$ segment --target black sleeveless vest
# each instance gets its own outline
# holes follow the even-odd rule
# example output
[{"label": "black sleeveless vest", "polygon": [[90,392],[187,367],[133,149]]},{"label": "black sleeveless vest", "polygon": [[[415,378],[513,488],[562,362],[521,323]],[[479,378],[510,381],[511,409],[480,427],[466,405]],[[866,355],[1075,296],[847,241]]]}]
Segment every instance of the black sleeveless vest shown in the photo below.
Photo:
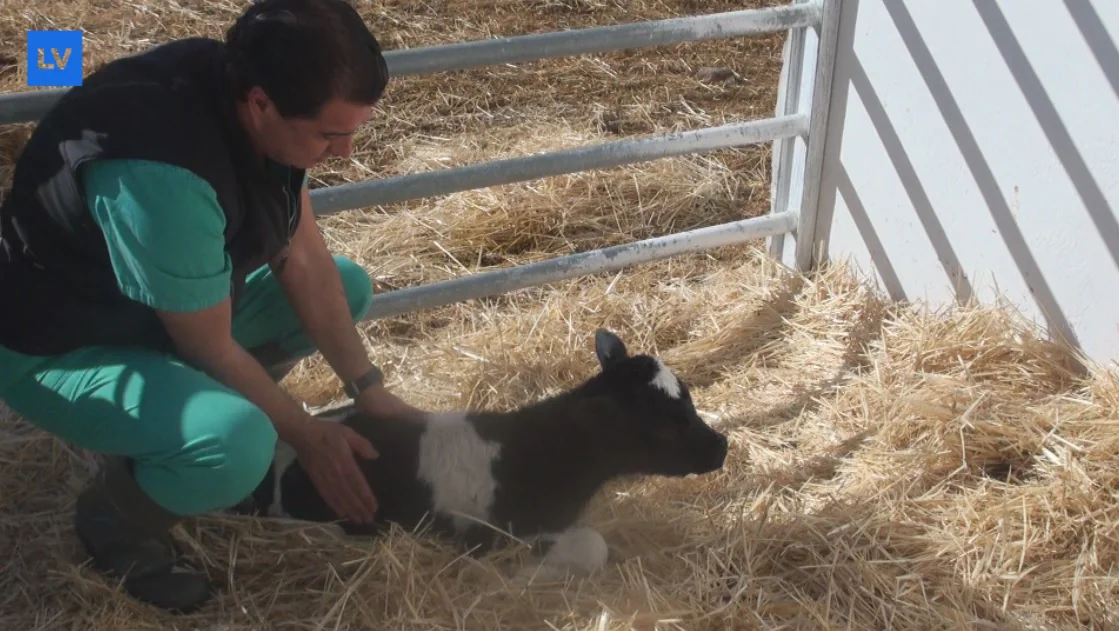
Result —
[{"label": "black sleeveless vest", "polygon": [[16,166],[10,190],[0,208],[0,345],[29,355],[55,354],[90,345],[130,345],[170,352],[175,349],[154,310],[123,295],[117,287],[104,237],[90,215],[80,183],[79,169],[93,160],[121,158],[155,160],[188,169],[213,186],[226,217],[225,246],[234,266],[231,293],[235,302],[246,275],[263,265],[287,245],[301,214],[299,192],[305,171],[293,167],[286,179],[268,171],[264,158],[256,156],[235,114],[234,99],[224,74],[224,43],[210,39],[191,38],[158,46],[144,53],[112,61],[66,93],[38,124]]}]

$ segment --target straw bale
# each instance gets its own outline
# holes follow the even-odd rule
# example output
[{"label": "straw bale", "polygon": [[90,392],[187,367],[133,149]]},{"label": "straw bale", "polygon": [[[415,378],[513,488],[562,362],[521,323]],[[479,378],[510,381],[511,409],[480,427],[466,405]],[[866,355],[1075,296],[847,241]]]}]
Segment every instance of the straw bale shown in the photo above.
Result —
[{"label": "straw bale", "polygon": [[[1088,366],[1001,307],[965,305],[937,312],[889,302],[840,263],[809,277],[768,261],[756,242],[363,324],[369,351],[404,398],[431,411],[470,406],[508,409],[568,387],[596,370],[591,334],[598,325],[617,330],[632,349],[658,352],[691,384],[700,414],[732,436],[727,468],[704,478],[618,481],[596,496],[585,521],[601,531],[612,549],[610,566],[589,578],[524,577],[532,558],[516,545],[475,560],[421,534],[397,531],[377,542],[347,539],[330,527],[218,514],[187,520],[176,532],[222,590],[211,607],[185,619],[164,616],[132,601],[82,567],[70,523],[74,494],[97,466],[94,456],[38,431],[16,414],[0,408],[0,629],[532,629],[1115,628],[1119,508],[1119,373]],[[350,161],[334,160],[311,173],[315,186],[420,171],[613,139],[769,115],[773,110],[781,37],[777,35],[396,80]],[[768,151],[758,147],[515,184],[333,215],[321,221],[330,248],[365,265],[383,291],[760,214],[768,205]],[[355,3],[391,48],[739,8],[734,2],[562,0]],[[0,9],[0,88],[23,89],[23,32],[29,28],[85,27],[89,67],[178,35],[218,35],[241,5],[226,2],[126,3],[87,0]],[[337,400],[340,388],[320,356],[301,363],[283,385],[314,406]],[[0,129],[0,180],[5,182],[31,125]]]}]

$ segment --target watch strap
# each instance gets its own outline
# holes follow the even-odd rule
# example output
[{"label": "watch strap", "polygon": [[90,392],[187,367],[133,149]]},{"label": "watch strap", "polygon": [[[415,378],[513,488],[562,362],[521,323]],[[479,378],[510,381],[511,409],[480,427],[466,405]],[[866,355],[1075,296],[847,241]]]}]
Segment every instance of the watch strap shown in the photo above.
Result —
[{"label": "watch strap", "polygon": [[379,385],[383,383],[383,374],[381,370],[373,365],[367,372],[353,380],[343,383],[343,389],[346,395],[352,399],[356,400],[362,391],[374,385]]}]

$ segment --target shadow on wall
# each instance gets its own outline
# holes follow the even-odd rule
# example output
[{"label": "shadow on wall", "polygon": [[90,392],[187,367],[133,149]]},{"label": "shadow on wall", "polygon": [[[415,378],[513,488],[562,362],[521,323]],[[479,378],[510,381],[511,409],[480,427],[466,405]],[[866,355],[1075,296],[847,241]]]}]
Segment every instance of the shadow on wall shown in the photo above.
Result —
[{"label": "shadow on wall", "polygon": [[[985,206],[1026,285],[1046,321],[1051,334],[1079,348],[1081,344],[1023,234],[989,164],[904,0],[874,0],[884,7],[946,125],[984,201]],[[963,304],[974,297],[974,289],[922,183],[917,170],[853,46],[860,0],[844,0],[844,17],[840,26],[833,102],[827,139],[830,155],[839,155],[838,145],[842,140],[849,91],[854,89],[945,274],[950,279],[956,301]],[[975,9],[1053,152],[1089,215],[1114,265],[1119,269],[1119,224],[1102,188],[1093,175],[998,3],[990,0],[973,0]],[[825,242],[829,241],[836,194],[841,196],[887,292],[893,299],[908,300],[905,289],[847,169],[838,163],[822,189],[818,230]],[[1083,1],[1064,0],[1064,5],[1115,94],[1119,98],[1119,52],[1095,8]]]}]

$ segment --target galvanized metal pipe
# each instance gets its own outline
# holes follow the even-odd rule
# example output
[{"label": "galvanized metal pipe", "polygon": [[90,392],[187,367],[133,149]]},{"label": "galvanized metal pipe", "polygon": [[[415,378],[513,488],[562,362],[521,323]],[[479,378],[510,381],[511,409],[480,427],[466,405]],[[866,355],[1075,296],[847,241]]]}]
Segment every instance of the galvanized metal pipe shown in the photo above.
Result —
[{"label": "galvanized metal pipe", "polygon": [[776,117],[685,132],[677,132],[654,137],[592,145],[537,155],[490,161],[470,166],[450,168],[377,180],[368,180],[316,189],[311,192],[313,206],[319,216],[340,211],[476,189],[558,175],[612,167],[670,157],[761,143],[806,133],[809,120],[804,114]]},{"label": "galvanized metal pipe", "polygon": [[397,290],[376,296],[365,319],[369,320],[396,316],[402,314],[500,294],[597,273],[608,272],[681,255],[768,237],[792,230],[797,222],[797,213],[788,211],[698,229],[597,250],[455,278],[450,280]]},{"label": "galvanized metal pipe", "polygon": [[[391,76],[423,75],[503,64],[528,62],[551,58],[619,51],[687,42],[757,35],[816,25],[821,22],[822,10],[818,2],[625,24],[532,34],[409,49],[387,51],[385,55]],[[38,120],[69,88],[59,88],[15,93],[0,94],[0,125]]]},{"label": "galvanized metal pipe", "polygon": [[398,76],[424,74],[587,54],[591,54],[660,46],[685,42],[751,36],[816,25],[821,21],[822,10],[818,3],[813,3],[744,10],[677,18],[499,38],[414,49],[386,54],[392,74]]},{"label": "galvanized metal pipe", "polygon": [[28,122],[40,119],[69,88],[56,88],[52,89],[38,89],[31,91],[0,94],[0,125]]}]

